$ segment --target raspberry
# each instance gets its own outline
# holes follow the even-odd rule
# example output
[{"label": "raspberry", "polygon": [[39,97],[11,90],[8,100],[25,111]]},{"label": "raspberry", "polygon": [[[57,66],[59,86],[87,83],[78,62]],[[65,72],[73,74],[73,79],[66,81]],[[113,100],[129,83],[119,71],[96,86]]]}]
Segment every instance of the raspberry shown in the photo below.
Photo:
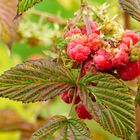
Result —
[{"label": "raspberry", "polygon": [[98,70],[102,71],[103,70],[108,70],[112,68],[112,64],[111,57],[110,53],[108,52],[104,49],[100,49],[97,53],[97,54],[94,55],[93,60],[94,63],[97,69]]},{"label": "raspberry", "polygon": [[75,109],[77,114],[79,118],[83,119],[87,119],[91,120],[93,118],[91,113],[87,110],[84,104],[81,104],[77,105]]},{"label": "raspberry", "polygon": [[112,63],[113,67],[118,68],[121,66],[123,66],[127,64],[128,62],[129,57],[128,54],[125,50],[120,50],[115,56],[112,60]]},{"label": "raspberry", "polygon": [[93,63],[92,60],[87,60],[84,65],[83,69],[82,70],[82,76],[83,76],[88,73],[93,73],[93,74],[97,72],[96,68],[95,67],[92,63]]},{"label": "raspberry", "polygon": [[122,67],[120,67],[117,71],[117,72],[121,79],[126,80],[124,81],[132,80],[139,76],[140,74],[140,61],[136,62],[129,62],[126,66]]},{"label": "raspberry", "polygon": [[99,35],[95,33],[91,33],[93,34],[90,34],[86,42],[85,43],[86,45],[90,47],[91,51],[94,52],[98,51],[102,46],[101,40]]},{"label": "raspberry", "polygon": [[[60,95],[62,100],[68,104],[72,103],[74,94],[74,89],[70,89],[66,91]],[[75,104],[78,104],[80,102],[80,98],[78,94],[75,99]]]},{"label": "raspberry", "polygon": [[130,37],[125,37],[123,38],[121,43],[126,44],[129,49],[130,47],[131,41],[132,41]]},{"label": "raspberry", "polygon": [[84,46],[84,42],[82,38],[77,38],[75,39],[68,45],[67,52],[69,56],[73,59],[78,62],[82,62],[82,61],[86,60],[91,52],[90,48],[86,46]]},{"label": "raspberry", "polygon": [[126,44],[122,43],[121,43],[118,48],[121,50],[126,51],[124,52],[128,52],[130,47],[129,48]]},{"label": "raspberry", "polygon": [[[90,21],[90,25],[91,27],[92,33],[96,33],[96,34],[100,35],[100,32],[98,23],[97,23],[94,21]],[[86,26],[85,28],[84,26],[81,30],[81,31],[83,35],[87,34]]]},{"label": "raspberry", "polygon": [[130,30],[126,30],[124,34],[123,35],[124,37],[128,37],[131,38],[131,39],[133,43],[134,46],[137,42],[138,42],[139,38],[137,34]]},{"label": "raspberry", "polygon": [[81,34],[81,30],[79,28],[75,28],[69,31],[65,34],[65,38],[72,37],[72,36],[77,34]]}]

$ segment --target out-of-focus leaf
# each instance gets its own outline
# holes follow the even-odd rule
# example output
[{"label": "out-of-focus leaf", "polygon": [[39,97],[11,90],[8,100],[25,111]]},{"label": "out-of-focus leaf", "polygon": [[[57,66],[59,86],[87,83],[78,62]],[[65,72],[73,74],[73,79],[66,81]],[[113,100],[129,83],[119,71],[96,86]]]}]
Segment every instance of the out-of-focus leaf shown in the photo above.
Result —
[{"label": "out-of-focus leaf", "polygon": [[27,102],[45,101],[49,99],[51,99],[67,90],[72,87],[74,86],[75,81],[72,74],[71,75],[70,71],[62,66],[55,63],[46,59],[39,59],[37,60],[24,62],[23,64],[20,64],[12,68],[0,76],[0,97],[3,97],[18,101]]},{"label": "out-of-focus leaf", "polygon": [[123,83],[123,82],[117,79],[111,75],[109,74],[98,73],[94,74],[90,74],[83,77],[80,82],[80,95],[83,102],[86,106],[89,111],[93,114],[93,119],[94,119],[104,127],[104,128],[112,133],[117,136],[126,139],[130,139],[131,134],[134,132],[135,124],[135,120],[134,115],[135,117],[135,112],[134,101],[130,93],[128,88]]},{"label": "out-of-focus leaf", "polygon": [[20,16],[21,15],[30,8],[34,6],[36,4],[42,1],[43,0],[19,0],[17,12],[17,16],[16,17]]},{"label": "out-of-focus leaf", "polygon": [[9,49],[11,49],[12,42],[13,42],[16,36],[16,32],[18,25],[18,21],[16,20],[14,20],[15,15],[16,17],[16,12],[17,0],[0,0],[0,39],[6,43],[7,44]]},{"label": "out-of-focus leaf", "polygon": [[126,12],[129,14],[135,19],[140,22],[140,0],[119,0],[121,6],[124,10]]},{"label": "out-of-focus leaf", "polygon": [[70,118],[72,119],[67,119],[66,117],[62,116],[55,116],[53,117],[49,120],[48,121],[46,125],[38,130],[32,135],[31,140],[37,140],[45,136],[48,137],[52,136],[58,129],[61,129],[61,134],[59,134],[59,137],[56,137],[63,140],[72,140],[70,139],[77,140],[91,140],[91,136],[89,131],[85,123],[78,119]]}]

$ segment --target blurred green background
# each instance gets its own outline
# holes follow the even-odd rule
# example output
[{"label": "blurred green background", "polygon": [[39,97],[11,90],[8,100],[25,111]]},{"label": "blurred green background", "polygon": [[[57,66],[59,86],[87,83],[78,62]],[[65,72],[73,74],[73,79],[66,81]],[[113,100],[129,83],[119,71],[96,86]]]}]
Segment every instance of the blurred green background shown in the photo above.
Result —
[{"label": "blurred green background", "polygon": [[[35,59],[39,57],[45,57],[44,51],[49,50],[54,43],[54,40],[57,35],[61,37],[61,30],[63,30],[63,27],[61,27],[56,23],[53,24],[45,20],[41,17],[35,15],[30,13],[38,12],[36,13],[40,14],[45,12],[48,15],[54,15],[59,17],[62,19],[66,20],[69,18],[73,17],[74,12],[79,9],[80,5],[80,0],[44,0],[43,2],[37,5],[26,13],[23,16],[21,20],[20,25],[18,30],[19,36],[12,46],[12,52],[11,56],[5,44],[1,40],[0,45],[0,74],[7,70],[11,67],[24,61],[28,59]],[[3,113],[8,117],[2,118],[5,115],[0,115],[0,117],[4,122],[0,123],[0,127],[2,131],[0,131],[0,140],[11,140],[28,139],[28,135],[29,135],[34,131],[34,127],[39,126],[46,121],[49,116],[61,114],[67,115],[69,110],[70,106],[62,102],[59,98],[48,102],[28,104],[23,104],[19,102],[9,101],[11,100],[0,98],[0,108]],[[123,12],[121,11],[117,0],[89,0],[89,3],[99,6],[105,2],[110,5],[108,12],[112,18],[115,14],[119,14],[117,19],[121,25],[125,25],[124,24]],[[92,134],[95,138],[95,140],[118,140],[120,139],[107,132],[102,129],[96,122],[92,121],[87,121],[88,126],[91,128]],[[137,29],[138,23],[131,18],[131,24],[133,29]],[[10,120],[11,117],[11,122],[8,122],[8,118]],[[29,132],[27,127],[31,128]],[[9,112],[5,111],[9,109]],[[4,124],[4,126],[1,125]],[[51,101],[51,106],[50,104]]]}]

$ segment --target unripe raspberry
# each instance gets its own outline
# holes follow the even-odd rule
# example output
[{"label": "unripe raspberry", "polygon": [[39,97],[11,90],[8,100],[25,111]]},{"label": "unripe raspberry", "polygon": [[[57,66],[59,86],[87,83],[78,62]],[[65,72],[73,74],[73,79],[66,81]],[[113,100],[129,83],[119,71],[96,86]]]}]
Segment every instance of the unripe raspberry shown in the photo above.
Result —
[{"label": "unripe raspberry", "polygon": [[126,80],[124,81],[132,80],[139,76],[140,74],[140,61],[136,62],[129,62],[126,66],[122,67],[120,67],[117,71],[117,72],[121,79]]},{"label": "unripe raspberry", "polygon": [[135,46],[131,48],[130,55],[130,60],[133,61],[140,61],[140,47],[137,47]]},{"label": "unripe raspberry", "polygon": [[98,71],[99,69],[99,71],[106,70],[110,70],[112,68],[112,64],[111,57],[110,53],[108,52],[104,49],[100,49],[97,53],[97,54],[94,55],[93,60],[94,63]]},{"label": "unripe raspberry", "polygon": [[73,29],[69,31],[65,34],[65,38],[72,37],[74,35],[81,34],[81,30],[80,29],[76,27],[76,28]]},{"label": "unripe raspberry", "polygon": [[86,46],[84,46],[84,42],[82,38],[77,38],[75,39],[68,45],[67,52],[69,56],[73,59],[78,62],[82,62],[82,61],[86,60],[91,52],[90,48]]},{"label": "unripe raspberry", "polygon": [[[90,21],[90,24],[92,33],[95,33],[99,35],[100,34],[99,25],[98,23],[94,21]],[[81,31],[83,35],[87,34],[86,26],[85,28],[84,26],[81,30]]]},{"label": "unripe raspberry", "polygon": [[91,120],[93,118],[91,113],[87,110],[84,104],[78,104],[75,109],[77,114],[79,118],[83,119],[87,119]]},{"label": "unripe raspberry", "polygon": [[122,66],[125,66],[128,62],[129,57],[127,52],[124,50],[120,50],[114,57],[113,59],[112,57],[112,63],[113,67],[118,68]]},{"label": "unripe raspberry", "polygon": [[[70,89],[66,91],[60,95],[62,100],[68,104],[71,104],[73,100],[74,94],[74,89],[70,88],[72,89]],[[78,104],[80,102],[80,98],[78,94],[75,99],[75,104]]]},{"label": "unripe raspberry", "polygon": [[102,44],[101,39],[99,35],[95,33],[91,33],[93,34],[90,34],[86,42],[85,43],[86,45],[90,47],[91,51],[94,52],[98,51],[102,46]]},{"label": "unripe raspberry", "polygon": [[127,37],[131,38],[133,45],[134,45],[138,42],[139,38],[137,34],[130,30],[126,30],[124,34],[123,33],[123,37]]}]

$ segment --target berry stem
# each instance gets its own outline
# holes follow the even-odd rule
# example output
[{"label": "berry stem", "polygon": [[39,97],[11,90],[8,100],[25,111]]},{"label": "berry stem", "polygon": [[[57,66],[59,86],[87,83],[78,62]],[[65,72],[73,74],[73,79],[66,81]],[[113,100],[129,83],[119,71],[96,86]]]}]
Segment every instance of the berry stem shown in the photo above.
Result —
[{"label": "berry stem", "polygon": [[92,33],[90,24],[89,19],[89,15],[86,13],[83,17],[84,22],[86,27],[87,33],[88,35]]},{"label": "berry stem", "polygon": [[68,117],[70,117],[72,113],[73,108],[75,103],[76,97],[76,93],[77,91],[75,87],[74,91],[74,95],[72,101],[71,107],[69,112]]},{"label": "berry stem", "polygon": [[82,71],[85,63],[84,60],[81,65],[80,71],[76,81],[76,83],[78,83],[82,75]]}]

